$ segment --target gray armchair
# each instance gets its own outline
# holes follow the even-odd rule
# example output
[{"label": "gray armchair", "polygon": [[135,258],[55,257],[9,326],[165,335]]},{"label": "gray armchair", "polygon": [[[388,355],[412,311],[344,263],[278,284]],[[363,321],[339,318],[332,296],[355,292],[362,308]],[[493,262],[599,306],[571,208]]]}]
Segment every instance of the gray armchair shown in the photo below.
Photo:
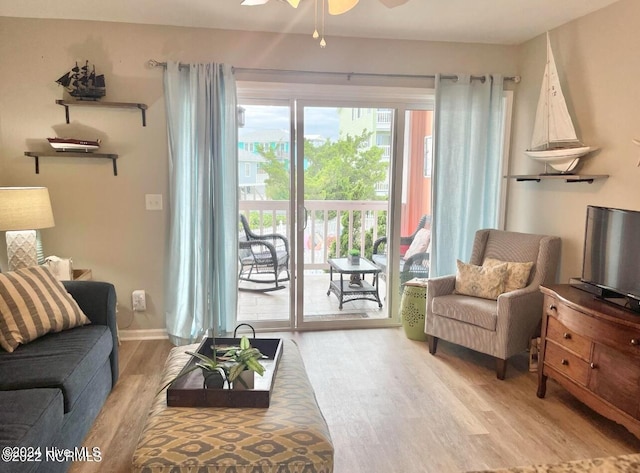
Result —
[{"label": "gray armchair", "polygon": [[496,357],[497,378],[504,379],[509,357],[528,348],[530,341],[541,322],[543,297],[539,290],[541,284],[555,281],[560,249],[560,239],[556,237],[492,230],[480,230],[476,233],[470,263],[480,266],[486,258],[494,258],[502,261],[517,262],[534,262],[526,287],[502,294],[495,300],[483,299],[454,293],[456,276],[447,276],[430,279],[427,283],[427,303],[425,325],[430,354],[435,355],[439,338]]}]

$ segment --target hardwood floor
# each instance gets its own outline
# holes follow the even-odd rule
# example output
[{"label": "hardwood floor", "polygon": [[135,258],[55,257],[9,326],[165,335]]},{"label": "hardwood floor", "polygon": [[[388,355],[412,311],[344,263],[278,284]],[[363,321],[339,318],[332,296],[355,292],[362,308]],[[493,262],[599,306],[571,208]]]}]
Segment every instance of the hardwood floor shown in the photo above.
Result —
[{"label": "hardwood floor", "polygon": [[[526,352],[510,361],[505,381],[495,378],[495,365],[492,358],[440,341],[436,357],[429,354],[426,343],[407,340],[401,328],[268,334],[264,336],[292,338],[298,343],[320,406],[329,426],[335,448],[335,473],[372,473],[463,472],[467,470],[552,462],[640,452],[640,441],[620,426],[594,413],[553,382],[549,381],[545,400],[536,398],[537,376],[529,372]],[[120,351],[121,375],[118,383],[85,441],[84,446],[101,447],[102,463],[73,464],[70,472],[129,472],[130,460],[152,399],[158,387],[159,375],[171,345],[166,341],[133,341],[121,343]]]}]

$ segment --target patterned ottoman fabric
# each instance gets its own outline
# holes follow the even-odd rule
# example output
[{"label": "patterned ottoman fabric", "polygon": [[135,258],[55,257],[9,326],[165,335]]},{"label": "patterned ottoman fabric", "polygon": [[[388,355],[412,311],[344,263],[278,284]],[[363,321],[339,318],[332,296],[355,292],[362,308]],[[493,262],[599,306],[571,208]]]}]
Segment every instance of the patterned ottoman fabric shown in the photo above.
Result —
[{"label": "patterned ottoman fabric", "polygon": [[[306,373],[298,348],[293,341],[283,339],[283,351],[276,376],[269,408],[192,408],[170,407],[166,406],[166,391],[162,391],[155,399],[133,457],[133,473],[332,473],[334,452],[328,428],[316,402],[315,395]],[[180,371],[190,357],[184,351],[196,351],[198,344],[173,348],[167,360],[160,386],[166,383]]]},{"label": "patterned ottoman fabric", "polygon": [[640,472],[640,454],[631,454],[627,455],[571,461],[554,464],[527,466],[501,469],[477,471],[468,473],[623,473]]}]

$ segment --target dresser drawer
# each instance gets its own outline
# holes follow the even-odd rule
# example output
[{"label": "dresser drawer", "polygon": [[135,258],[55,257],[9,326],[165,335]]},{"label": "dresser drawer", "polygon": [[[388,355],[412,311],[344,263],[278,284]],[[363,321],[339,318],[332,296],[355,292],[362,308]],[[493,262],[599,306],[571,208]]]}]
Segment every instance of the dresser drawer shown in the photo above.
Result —
[{"label": "dresser drawer", "polygon": [[550,340],[547,340],[544,356],[544,364],[565,375],[582,385],[586,386],[590,368],[589,363]]},{"label": "dresser drawer", "polygon": [[620,324],[591,316],[570,307],[550,296],[546,295],[544,302],[544,309],[548,317],[548,328],[555,321],[560,323],[573,336],[579,336],[585,339],[596,340],[601,343],[629,354],[640,357],[640,330],[621,323]]},{"label": "dresser drawer", "polygon": [[553,317],[548,317],[546,337],[547,340],[551,340],[571,351],[580,357],[586,360],[590,359],[591,349],[591,340],[580,335],[565,326]]},{"label": "dresser drawer", "polygon": [[[625,353],[635,356],[640,357],[640,331],[630,327],[612,323],[605,321],[600,321],[599,325],[597,329],[599,333],[597,338],[598,342]],[[640,359],[635,361],[640,364]]]}]

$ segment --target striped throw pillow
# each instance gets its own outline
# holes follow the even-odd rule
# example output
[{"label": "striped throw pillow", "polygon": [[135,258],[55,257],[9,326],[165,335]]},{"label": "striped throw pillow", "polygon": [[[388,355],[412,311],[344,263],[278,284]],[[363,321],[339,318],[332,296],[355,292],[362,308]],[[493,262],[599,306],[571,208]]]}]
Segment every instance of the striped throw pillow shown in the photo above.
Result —
[{"label": "striped throw pillow", "polygon": [[72,297],[45,266],[34,266],[0,274],[0,346],[5,350],[11,353],[21,344],[25,344],[51,332],[56,332],[91,323]]}]

